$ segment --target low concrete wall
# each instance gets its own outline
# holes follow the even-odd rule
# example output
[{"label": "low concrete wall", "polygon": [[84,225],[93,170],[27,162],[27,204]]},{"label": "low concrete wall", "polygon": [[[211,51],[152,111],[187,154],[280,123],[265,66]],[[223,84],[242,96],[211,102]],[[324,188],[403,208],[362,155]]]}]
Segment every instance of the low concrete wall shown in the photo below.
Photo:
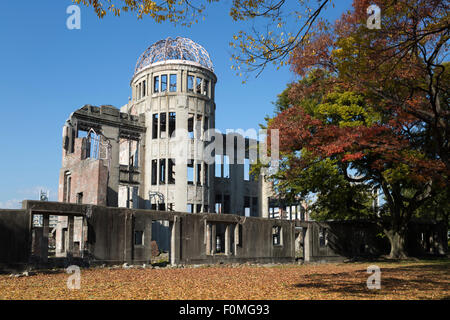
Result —
[{"label": "low concrete wall", "polygon": [[308,254],[305,258],[306,261],[340,261],[351,258],[360,257],[375,257],[389,253],[390,246],[388,241],[385,237],[381,237],[382,231],[375,224],[365,221],[330,221],[328,222],[309,222],[303,225],[307,227],[307,237],[308,241],[305,241],[309,247]]},{"label": "low concrete wall", "polygon": [[[82,216],[86,218],[88,230],[85,259],[89,259],[91,263],[150,263],[151,257],[152,222],[164,220],[169,222],[170,252],[171,262],[175,264],[190,264],[231,262],[293,262],[295,258],[294,235],[294,224],[288,221],[274,220],[225,214],[193,214],[189,213],[134,209],[104,207],[91,205],[81,205],[53,202],[25,201],[24,206],[30,214],[39,214],[48,213],[53,215]],[[281,226],[282,242],[279,246],[273,244],[272,231],[273,226]],[[222,239],[222,252],[216,252],[216,236]],[[208,226],[216,229],[215,236],[206,234]],[[136,233],[142,237],[142,243],[136,243]],[[225,251],[225,243],[227,238],[229,242]],[[229,228],[226,234],[227,225]]]},{"label": "low concrete wall", "polygon": [[[190,213],[121,208],[53,202],[23,201],[23,210],[0,210],[0,263],[4,266],[18,266],[30,263],[31,241],[31,218],[33,214],[44,215],[44,221],[48,221],[48,215],[67,216],[72,223],[75,217],[82,217],[87,228],[82,228],[82,232],[87,233],[86,242],[81,244],[82,252],[77,251],[73,244],[66,247],[68,260],[78,257],[87,265],[100,264],[120,264],[125,262],[131,264],[149,264],[152,258],[151,254],[152,240],[161,236],[154,233],[153,224],[163,220],[168,227],[165,236],[169,246],[169,255],[171,264],[240,263],[248,262],[261,263],[290,263],[296,260],[295,244],[302,247],[305,262],[324,261],[337,261],[357,257],[375,257],[389,252],[389,243],[375,224],[365,221],[331,221],[325,222],[295,221],[240,216],[229,214],[194,214]],[[433,223],[412,223],[408,237],[408,247],[412,256],[416,253],[443,254],[447,253],[446,228]],[[48,238],[35,227],[35,235],[43,234],[37,243],[42,250],[32,253],[38,262],[37,267],[45,267],[52,263],[51,259],[47,256]],[[76,229],[72,226],[67,230],[69,242],[82,238],[74,235]]]},{"label": "low concrete wall", "polygon": [[[181,227],[182,233],[180,262],[193,264],[202,263],[215,263],[222,262],[226,263],[241,262],[257,262],[261,263],[278,262],[294,262],[295,258],[295,250],[293,234],[294,228],[292,222],[286,221],[231,215],[203,214],[191,215],[181,218]],[[230,254],[211,254],[207,249],[207,240],[205,235],[208,224],[215,225],[216,229],[229,227],[232,235],[230,242]],[[272,237],[272,228],[280,225],[283,239],[281,245],[274,245]]]},{"label": "low concrete wall", "polygon": [[0,210],[0,269],[6,270],[13,269],[21,269],[25,268],[27,263],[28,263],[29,257],[31,237],[30,227],[31,223],[28,211],[24,210]]},{"label": "low concrete wall", "polygon": [[[372,258],[390,254],[390,244],[382,229],[373,222],[365,221],[329,221],[325,222],[297,222],[297,225],[307,228],[305,246],[309,246],[306,250],[305,261],[313,262],[316,261],[340,261],[352,258]],[[408,230],[406,242],[406,250],[409,255],[415,257],[423,257],[428,255],[441,256],[445,255],[448,251],[447,236],[447,229],[444,223],[438,223],[430,221],[411,221],[408,225]]]}]

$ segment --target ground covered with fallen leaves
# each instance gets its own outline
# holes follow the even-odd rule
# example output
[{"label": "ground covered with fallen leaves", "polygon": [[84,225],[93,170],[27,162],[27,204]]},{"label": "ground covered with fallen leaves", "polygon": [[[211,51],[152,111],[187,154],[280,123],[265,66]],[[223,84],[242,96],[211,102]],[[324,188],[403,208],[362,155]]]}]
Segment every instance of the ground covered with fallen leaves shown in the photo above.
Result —
[{"label": "ground covered with fallen leaves", "polygon": [[[262,266],[250,265],[228,266],[211,266],[151,269],[137,268],[128,269],[116,268],[103,268],[81,269],[81,286],[79,290],[68,290],[66,281],[70,275],[63,270],[56,272],[38,273],[30,276],[16,277],[5,274],[0,276],[0,299],[159,299],[228,299],[232,300],[239,299],[245,300],[262,299],[373,299],[450,299],[450,260],[387,262],[290,265],[278,265]],[[366,285],[368,276],[367,267],[375,264],[381,268],[381,289],[369,290]]]}]

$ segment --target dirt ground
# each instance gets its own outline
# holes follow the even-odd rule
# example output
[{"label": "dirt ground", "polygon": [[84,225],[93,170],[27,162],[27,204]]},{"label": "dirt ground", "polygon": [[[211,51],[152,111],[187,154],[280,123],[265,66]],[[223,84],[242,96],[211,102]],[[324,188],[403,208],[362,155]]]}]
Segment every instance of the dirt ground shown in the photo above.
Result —
[{"label": "dirt ground", "polygon": [[[450,299],[450,260],[356,263],[258,266],[252,265],[224,266],[203,266],[179,268],[133,268],[129,269],[111,268],[81,269],[80,289],[70,290],[67,286],[67,281],[71,275],[62,270],[58,272],[39,273],[28,276],[18,277],[7,275],[0,275],[0,299],[6,300],[17,299],[130,299],[191,299],[196,300],[219,299],[241,300],[270,299],[285,299],[289,300],[304,299]],[[367,271],[369,265],[377,265],[381,271],[381,288],[369,290],[367,286],[367,280],[370,275]]]}]

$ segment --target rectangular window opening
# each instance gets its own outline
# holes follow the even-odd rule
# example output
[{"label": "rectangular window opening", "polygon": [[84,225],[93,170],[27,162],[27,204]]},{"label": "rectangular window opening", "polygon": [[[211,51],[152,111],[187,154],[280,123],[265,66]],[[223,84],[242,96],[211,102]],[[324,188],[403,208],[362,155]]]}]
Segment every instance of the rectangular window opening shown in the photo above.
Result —
[{"label": "rectangular window opening", "polygon": [[202,92],[202,78],[198,77],[196,77],[196,91],[194,92],[201,94]]},{"label": "rectangular window opening", "polygon": [[168,159],[168,183],[170,184],[174,184],[175,182],[175,159]]},{"label": "rectangular window opening", "polygon": [[77,204],[82,204],[83,202],[83,192],[79,192],[81,193],[77,193]]},{"label": "rectangular window opening", "polygon": [[220,155],[215,155],[215,177],[222,177],[222,156]]},{"label": "rectangular window opening", "polygon": [[170,79],[169,77],[170,85],[170,92],[176,92],[177,90],[177,75],[175,74],[170,74]]},{"label": "rectangular window opening", "polygon": [[202,81],[204,82],[204,84],[203,89],[204,87],[203,94],[206,96],[208,96],[209,92],[209,81],[207,80]]},{"label": "rectangular window opening", "polygon": [[157,114],[153,114],[152,121],[152,139],[157,139],[158,135],[158,119],[159,115]]},{"label": "rectangular window opening", "polygon": [[273,244],[274,245],[282,245],[281,236],[281,226],[273,226],[272,230]]},{"label": "rectangular window opening", "polygon": [[160,167],[159,165],[160,171],[160,184],[165,184],[166,180],[165,178],[166,176],[166,160],[164,159],[160,159]]},{"label": "rectangular window opening", "polygon": [[194,137],[194,114],[190,114],[192,113],[188,114],[188,135],[190,139],[193,139]]},{"label": "rectangular window opening", "polygon": [[66,171],[64,175],[64,179],[63,196],[63,202],[70,202],[71,184],[71,175],[69,171]]},{"label": "rectangular window opening", "polygon": [[250,181],[250,160],[248,159],[244,159],[244,180],[249,181]]},{"label": "rectangular window opening", "polygon": [[175,134],[174,134],[176,127],[176,113],[174,112],[169,112],[169,138],[175,137]]},{"label": "rectangular window opening", "polygon": [[167,91],[167,75],[161,75],[161,92],[163,92]]},{"label": "rectangular window opening", "polygon": [[215,212],[218,213],[222,213],[222,195],[220,194],[216,194],[215,197]]},{"label": "rectangular window opening", "polygon": [[156,160],[152,160],[152,169],[151,167],[152,171],[150,172],[152,172],[151,183],[153,185],[157,185],[157,160],[155,159]]},{"label": "rectangular window opening", "polygon": [[194,182],[194,169],[193,160],[191,159],[188,160],[187,169],[187,174],[188,184],[191,184],[191,186]]},{"label": "rectangular window opening", "polygon": [[67,197],[67,202],[70,203],[71,199],[71,181],[72,179],[70,175],[67,178],[67,194],[66,199]]},{"label": "rectangular window opening", "polygon": [[194,76],[190,75],[188,75],[188,82],[187,86],[188,92],[193,92],[194,88]]},{"label": "rectangular window opening", "polygon": [[166,113],[161,113],[160,116],[160,138],[166,138],[166,131],[167,125],[166,121],[167,115]]},{"label": "rectangular window opening", "polygon": [[319,243],[320,247],[326,247],[328,243],[328,233],[326,228],[320,227],[319,232]]},{"label": "rectangular window opening", "polygon": [[250,215],[250,197],[248,196],[244,196],[244,215],[247,217],[251,216]]},{"label": "rectangular window opening", "polygon": [[223,177],[225,178],[229,178],[230,176],[230,164],[229,157],[228,155],[224,155],[224,159],[223,172]]},{"label": "rectangular window opening", "polygon": [[143,238],[144,232],[142,231],[135,231],[134,238],[134,244],[137,245],[143,245]]},{"label": "rectangular window opening", "polygon": [[158,93],[159,91],[159,76],[155,76],[154,79],[154,93]]},{"label": "rectangular window opening", "polygon": [[209,128],[209,117],[206,117],[205,115],[203,126],[203,130],[206,132]]}]

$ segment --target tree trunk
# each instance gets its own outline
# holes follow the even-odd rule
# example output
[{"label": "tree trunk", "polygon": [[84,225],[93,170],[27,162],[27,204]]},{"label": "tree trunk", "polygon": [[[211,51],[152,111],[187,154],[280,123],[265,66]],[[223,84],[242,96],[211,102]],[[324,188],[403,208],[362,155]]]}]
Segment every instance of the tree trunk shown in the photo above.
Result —
[{"label": "tree trunk", "polygon": [[385,230],[385,233],[389,240],[390,241],[391,249],[389,256],[389,258],[394,259],[404,259],[408,257],[406,251],[406,232],[404,231],[390,230]]}]

